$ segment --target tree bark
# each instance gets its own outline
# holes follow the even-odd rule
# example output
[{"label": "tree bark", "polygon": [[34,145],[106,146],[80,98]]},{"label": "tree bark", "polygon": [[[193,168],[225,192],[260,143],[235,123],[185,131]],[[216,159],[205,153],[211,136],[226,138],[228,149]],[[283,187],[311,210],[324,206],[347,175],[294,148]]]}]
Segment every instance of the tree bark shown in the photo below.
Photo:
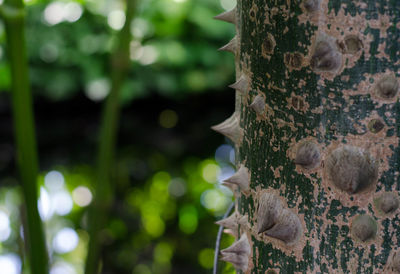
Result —
[{"label": "tree bark", "polygon": [[236,145],[238,173],[224,183],[234,190],[236,197],[236,212],[223,224],[236,234],[238,241],[221,253],[221,259],[230,262],[239,270],[248,273],[400,273],[400,257],[398,247],[400,239],[398,182],[399,172],[400,108],[399,97],[400,39],[400,1],[300,0],[240,0],[233,11],[216,17],[235,24],[237,35],[224,50],[233,51],[236,61],[237,81],[233,86],[236,90],[236,111],[232,117],[213,128],[231,139]]}]

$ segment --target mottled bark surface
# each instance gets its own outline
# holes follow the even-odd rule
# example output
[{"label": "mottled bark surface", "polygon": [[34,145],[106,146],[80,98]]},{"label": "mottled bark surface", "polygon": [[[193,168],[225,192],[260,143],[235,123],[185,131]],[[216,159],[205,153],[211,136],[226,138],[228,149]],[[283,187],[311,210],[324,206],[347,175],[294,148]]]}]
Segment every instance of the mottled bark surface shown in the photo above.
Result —
[{"label": "mottled bark surface", "polygon": [[[240,138],[235,138],[238,168],[242,163],[249,171],[250,190],[242,191],[237,188],[237,210],[241,216],[247,216],[247,223],[239,225],[240,234],[247,234],[251,250],[246,273],[274,273],[267,270],[273,270],[277,273],[396,273],[396,254],[400,241],[400,219],[398,215],[400,111],[399,96],[400,40],[400,0],[363,1],[327,0],[316,1],[276,0],[239,0],[236,15],[237,44],[235,48],[237,79],[244,78],[249,82],[236,90],[236,111],[239,116]],[[277,196],[281,204],[276,212],[266,212],[272,207],[260,206],[260,192],[274,194],[265,204],[272,203]],[[301,224],[300,231],[296,226],[296,216],[290,224],[286,221],[291,212],[297,216]],[[272,218],[272,227],[267,223],[258,225],[262,218]],[[284,237],[285,226],[292,226]],[[277,235],[272,228],[280,224]],[[299,232],[300,237],[288,235]],[[284,210],[287,217],[279,217]]]}]

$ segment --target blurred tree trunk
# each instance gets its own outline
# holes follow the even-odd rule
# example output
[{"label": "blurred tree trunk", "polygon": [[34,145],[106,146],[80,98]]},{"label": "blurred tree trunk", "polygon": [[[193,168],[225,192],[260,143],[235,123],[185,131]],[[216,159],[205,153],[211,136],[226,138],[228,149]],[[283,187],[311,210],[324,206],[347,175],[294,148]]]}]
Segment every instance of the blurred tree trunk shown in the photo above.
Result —
[{"label": "blurred tree trunk", "polygon": [[[29,79],[28,60],[26,49],[25,30],[25,19],[26,13],[23,0],[7,0],[0,3],[0,16],[4,23],[6,32],[7,52],[7,56],[11,72],[11,97],[16,151],[17,149],[16,157],[19,174],[19,179],[22,188],[23,202],[20,213],[22,219],[25,250],[21,250],[21,253],[27,252],[26,261],[24,261],[24,272],[29,271],[33,274],[41,274],[48,273],[48,256],[44,231],[38,209],[38,190],[37,179],[39,166],[38,161],[33,108]],[[0,273],[7,273],[7,268],[0,269]]]},{"label": "blurred tree trunk", "polygon": [[247,273],[400,273],[400,260],[397,252],[400,235],[398,211],[399,201],[398,197],[400,117],[399,101],[400,35],[400,1],[344,0],[312,0],[301,1],[239,0],[236,10],[216,17],[236,24],[237,35],[224,50],[233,51],[236,59],[237,81],[233,86],[236,90],[236,112],[231,118],[213,128],[233,140],[236,146],[238,172],[225,183],[234,189],[237,197],[236,211],[224,225],[238,232],[239,241],[221,253],[222,258]]},{"label": "blurred tree trunk", "polygon": [[129,55],[129,46],[131,39],[130,27],[134,16],[136,0],[125,0],[126,9],[125,12],[125,22],[123,27],[116,36],[117,39],[116,46],[111,57],[111,68],[110,72],[111,84],[111,90],[107,98],[103,109],[98,148],[96,175],[96,181],[94,186],[95,196],[89,212],[89,236],[90,236],[85,266],[85,274],[95,274],[101,272],[101,250],[104,239],[101,232],[104,230],[107,224],[109,212],[113,199],[114,190],[112,182],[114,167],[114,157],[119,121],[120,108],[119,101],[120,91],[127,76],[129,71],[130,62]]}]

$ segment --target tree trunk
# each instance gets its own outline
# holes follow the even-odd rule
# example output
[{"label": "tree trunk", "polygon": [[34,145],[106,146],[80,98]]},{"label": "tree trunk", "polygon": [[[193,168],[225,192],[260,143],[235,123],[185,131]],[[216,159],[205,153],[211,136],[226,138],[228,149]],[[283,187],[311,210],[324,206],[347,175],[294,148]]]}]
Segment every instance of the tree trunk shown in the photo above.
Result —
[{"label": "tree trunk", "polygon": [[399,101],[400,35],[400,1],[394,0],[304,0],[241,0],[233,11],[217,16],[217,19],[235,23],[237,35],[223,50],[233,51],[236,59],[237,81],[233,86],[236,90],[236,112],[227,121],[213,128],[230,138],[236,145],[238,172],[224,183],[233,189],[237,198],[235,213],[221,223],[233,231],[239,240],[221,252],[221,259],[232,263],[237,269],[246,273],[400,273],[400,253],[398,249],[400,240],[398,183],[399,173],[400,106]]}]

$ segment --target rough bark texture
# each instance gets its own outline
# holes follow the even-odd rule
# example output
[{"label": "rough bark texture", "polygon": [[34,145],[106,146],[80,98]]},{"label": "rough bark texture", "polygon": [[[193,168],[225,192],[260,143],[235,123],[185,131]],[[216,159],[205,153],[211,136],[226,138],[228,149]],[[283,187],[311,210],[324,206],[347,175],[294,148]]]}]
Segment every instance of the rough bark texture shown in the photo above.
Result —
[{"label": "rough bark texture", "polygon": [[236,113],[239,123],[229,123],[222,133],[231,136],[236,145],[238,169],[241,165],[247,168],[250,188],[243,191],[244,182],[230,184],[237,196],[236,219],[240,219],[238,235],[241,239],[240,246],[245,246],[240,235],[246,234],[251,252],[244,247],[228,258],[225,251],[222,258],[247,273],[400,273],[400,256],[398,252],[400,239],[399,196],[399,168],[400,106],[399,102],[400,34],[400,1],[396,0],[319,0],[275,0],[239,0],[235,12],[236,18],[237,44],[232,48],[236,59],[237,78],[245,81],[236,86]]}]

